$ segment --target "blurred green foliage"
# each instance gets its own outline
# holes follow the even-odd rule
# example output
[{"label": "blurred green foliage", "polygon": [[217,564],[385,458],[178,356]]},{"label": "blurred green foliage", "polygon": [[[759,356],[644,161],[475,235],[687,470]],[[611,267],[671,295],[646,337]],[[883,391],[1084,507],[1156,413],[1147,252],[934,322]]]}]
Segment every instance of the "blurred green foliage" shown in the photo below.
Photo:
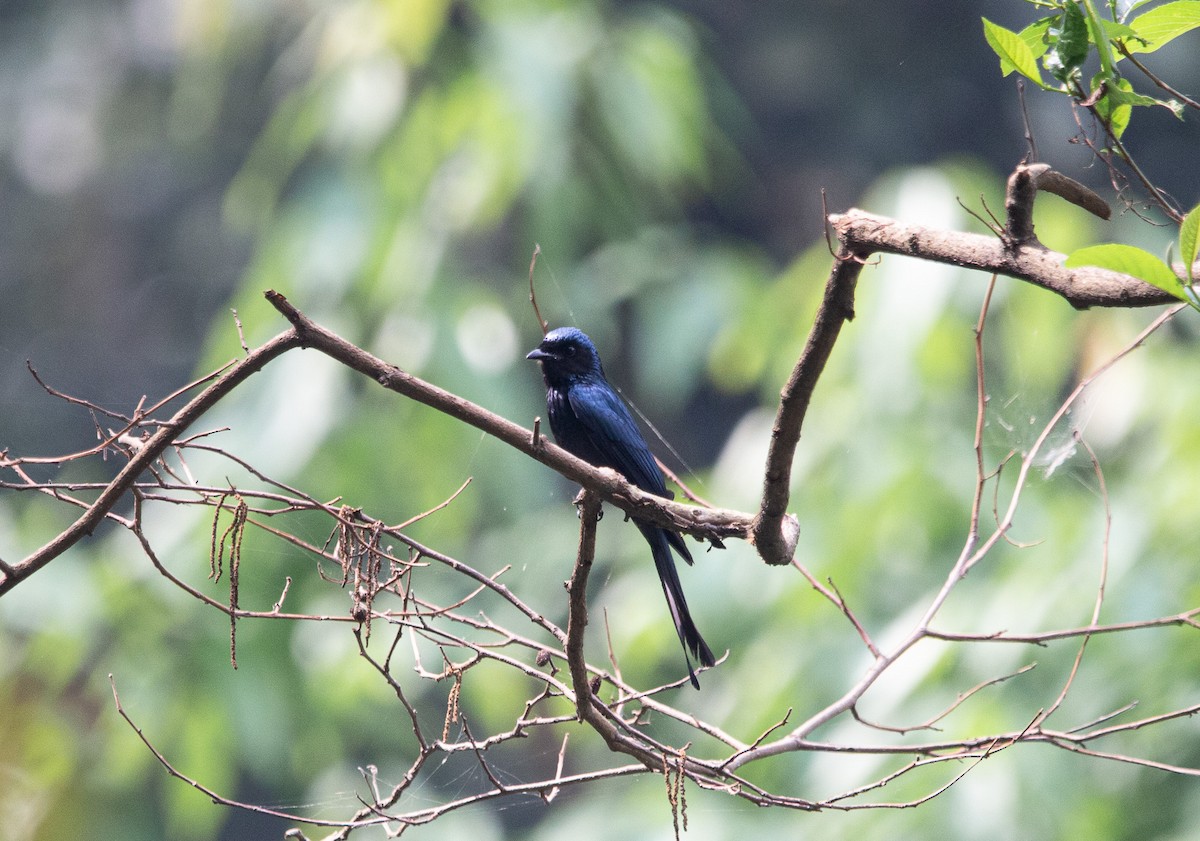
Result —
[{"label": "blurred green foliage", "polygon": [[[715,113],[726,90],[702,27],[666,5],[500,0],[362,0],[336,4],[181,4],[174,37],[181,60],[163,120],[199,156],[218,133],[233,67],[265,41],[285,43],[256,90],[262,124],[222,199],[225,220],[254,250],[231,302],[251,346],[284,327],[261,293],[274,287],[323,324],[406,369],[528,426],[544,410],[538,372],[521,357],[538,339],[524,280],[534,241],[543,246],[535,277],[542,310],[553,322],[582,325],[600,345],[610,375],[680,450],[701,493],[721,506],[754,509],[777,392],[803,346],[830,262],[825,243],[812,235],[785,266],[752,239],[704,223],[697,208],[728,201],[752,180],[743,152]],[[354,811],[367,764],[394,780],[412,759],[413,736],[394,695],[359,657],[347,625],[240,622],[237,672],[229,666],[229,623],[155,574],[130,535],[107,528],[3,599],[0,620],[0,838],[279,838],[284,823],[218,807],[164,772],[113,709],[110,673],[131,716],[176,767],[229,797],[339,819]],[[974,328],[987,278],[890,257],[864,271],[856,311],[820,385],[797,458],[792,506],[803,524],[798,558],[821,580],[832,579],[869,630],[884,642],[904,633],[941,583],[965,539],[974,471]],[[1195,323],[1181,318],[1107,376],[1058,433],[1029,485],[1012,536],[960,585],[937,625],[951,631],[1038,631],[1088,622],[1104,547],[1105,503],[1086,453],[1072,447],[1070,428],[1079,428],[1102,462],[1112,516],[1105,621],[1132,621],[1194,608],[1200,596],[1190,565],[1197,544],[1185,510],[1197,493],[1199,385],[1185,371]],[[454,503],[412,527],[410,536],[491,573],[511,564],[504,583],[557,621],[577,535],[569,484],[492,440],[305,351],[272,364],[202,422],[229,451],[320,499],[338,498],[393,523],[431,508],[473,478]],[[824,814],[762,810],[720,794],[689,789],[689,836],[1068,838],[1186,837],[1200,804],[1185,779],[1028,746],[998,753],[924,808]],[[691,606],[707,638],[730,657],[678,703],[749,742],[793,710],[792,723],[842,694],[868,664],[860,639],[792,569],[768,569],[737,543],[682,573]],[[988,465],[1027,449],[1073,383],[1138,333],[1151,313],[1074,311],[1053,296],[1001,278],[986,331]],[[1057,697],[1077,645],[1018,645],[920,646],[865,698],[866,719],[904,725],[934,716],[970,687],[1037,661],[1037,668],[983,692],[942,723],[937,738],[1020,728]],[[427,837],[531,838],[670,837],[670,815],[660,780],[643,776],[565,792],[549,808],[536,800],[456,812],[423,833]],[[1195,702],[1195,646],[1188,630],[1096,637],[1057,724],[1071,727],[1138,700],[1140,716]],[[606,618],[626,676],[651,683],[679,668],[679,654],[640,535],[614,515],[602,522],[592,612]],[[961,154],[881,174],[857,204],[908,221],[963,230],[977,225],[955,202],[1000,208],[1003,173]],[[251,530],[241,560],[241,605],[269,610],[290,575],[290,609],[348,613],[349,593],[315,575],[308,555]],[[833,795],[907,762],[793,753],[747,771],[756,783],[810,797]],[[212,522],[201,511],[150,505],[151,537],[164,564],[215,599],[227,598],[228,582],[206,582]],[[474,728],[510,727],[530,689],[506,671],[486,665],[467,673],[461,703]],[[20,556],[63,528],[69,514],[44,500],[0,497],[0,548]],[[1129,735],[1114,749],[1182,765],[1200,762],[1195,725],[1183,721]],[[1048,196],[1038,205],[1038,233],[1050,247],[1067,251],[1093,238],[1092,221]],[[541,734],[505,754],[504,772],[519,781],[552,771],[560,743]],[[433,771],[420,794],[433,802],[474,790],[481,776],[468,757]],[[207,329],[200,372],[240,354],[234,318],[222,312]],[[449,687],[403,676],[431,731],[439,733]],[[937,766],[884,791],[887,799],[919,798],[963,769]],[[415,573],[430,598],[461,599],[471,588],[431,567]],[[604,748],[593,735],[570,727],[574,768],[599,765]],[[225,461],[197,459],[189,467],[212,482],[245,481]],[[286,526],[313,545],[324,545],[329,525],[297,514]],[[840,718],[816,738],[879,738]],[[86,441],[87,415],[52,403]],[[589,658],[607,656],[598,621],[589,640]],[[1156,236],[1122,219],[1131,240]]]}]

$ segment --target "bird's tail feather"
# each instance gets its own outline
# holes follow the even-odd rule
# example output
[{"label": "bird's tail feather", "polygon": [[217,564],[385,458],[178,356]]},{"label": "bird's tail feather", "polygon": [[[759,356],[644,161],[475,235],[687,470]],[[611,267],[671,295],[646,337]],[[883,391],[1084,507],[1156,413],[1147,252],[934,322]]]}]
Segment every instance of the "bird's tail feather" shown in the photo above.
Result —
[{"label": "bird's tail feather", "polygon": [[693,657],[703,666],[710,667],[715,665],[715,656],[700,634],[690,614],[670,546],[668,532],[653,526],[637,524],[650,545],[658,574],[677,633],[685,651],[690,681],[695,688],[700,688],[691,663]]}]

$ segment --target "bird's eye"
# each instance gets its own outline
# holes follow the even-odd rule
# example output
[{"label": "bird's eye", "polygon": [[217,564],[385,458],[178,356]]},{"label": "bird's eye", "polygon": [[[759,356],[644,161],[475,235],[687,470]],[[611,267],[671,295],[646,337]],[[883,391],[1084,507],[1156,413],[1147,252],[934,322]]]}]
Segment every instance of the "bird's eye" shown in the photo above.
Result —
[{"label": "bird's eye", "polygon": [[577,350],[576,346],[572,345],[568,345],[565,349],[566,356],[574,356]]}]

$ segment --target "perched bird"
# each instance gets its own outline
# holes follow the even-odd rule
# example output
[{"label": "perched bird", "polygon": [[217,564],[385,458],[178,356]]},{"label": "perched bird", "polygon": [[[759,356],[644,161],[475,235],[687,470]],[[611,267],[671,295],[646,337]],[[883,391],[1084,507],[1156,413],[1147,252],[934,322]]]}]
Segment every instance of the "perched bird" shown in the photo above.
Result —
[{"label": "perched bird", "polygon": [[[526,358],[540,361],[547,393],[549,423],[557,443],[572,454],[597,467],[612,467],[641,490],[670,499],[663,475],[625,404],[607,380],[596,348],[587,335],[572,326],[553,329]],[[697,629],[687,607],[671,547],[690,565],[694,561],[680,534],[639,521],[635,523],[649,544],[675,627],[684,649],[691,684],[700,688],[690,658],[695,657],[702,666],[714,666],[715,657]]]}]

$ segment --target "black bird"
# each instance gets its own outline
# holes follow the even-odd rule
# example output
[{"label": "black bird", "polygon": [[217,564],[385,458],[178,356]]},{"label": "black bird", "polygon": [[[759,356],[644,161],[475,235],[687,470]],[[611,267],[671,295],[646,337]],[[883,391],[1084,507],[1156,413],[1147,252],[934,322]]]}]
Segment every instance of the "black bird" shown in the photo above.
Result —
[{"label": "black bird", "polygon": [[[546,388],[550,427],[558,444],[574,455],[595,466],[613,468],[641,490],[670,499],[662,473],[624,402],[606,380],[597,350],[587,334],[571,326],[551,330],[526,358],[540,361]],[[694,561],[680,534],[638,521],[637,526],[649,543],[667,603],[685,653],[691,685],[700,688],[690,658],[695,657],[702,666],[714,666],[714,655],[699,633],[687,607],[671,548],[690,565]]]}]

